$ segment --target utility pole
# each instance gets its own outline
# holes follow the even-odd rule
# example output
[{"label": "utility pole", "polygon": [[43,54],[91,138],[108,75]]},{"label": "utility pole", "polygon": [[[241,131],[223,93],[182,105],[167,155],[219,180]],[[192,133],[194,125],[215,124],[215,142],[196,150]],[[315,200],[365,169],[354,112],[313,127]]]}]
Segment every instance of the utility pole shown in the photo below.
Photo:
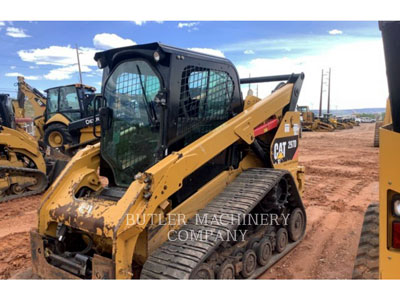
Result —
[{"label": "utility pole", "polygon": [[330,96],[331,80],[331,68],[329,68],[329,74],[328,89],[328,101],[327,112],[329,115],[330,111]]},{"label": "utility pole", "polygon": [[81,85],[83,84],[82,77],[80,62],[78,47],[77,43],[76,45],[76,49],[77,57],[78,65],[80,80]]},{"label": "utility pole", "polygon": [[321,85],[320,98],[319,113],[319,117],[322,117],[322,104],[323,88],[323,80],[324,75],[323,71],[324,72],[322,68],[321,77]]}]

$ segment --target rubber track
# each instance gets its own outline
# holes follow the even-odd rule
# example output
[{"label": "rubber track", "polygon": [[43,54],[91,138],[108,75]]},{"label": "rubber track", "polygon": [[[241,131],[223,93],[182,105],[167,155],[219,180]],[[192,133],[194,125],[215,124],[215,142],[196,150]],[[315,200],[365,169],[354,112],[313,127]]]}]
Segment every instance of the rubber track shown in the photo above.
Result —
[{"label": "rubber track", "polygon": [[383,122],[376,122],[375,126],[374,137],[374,147],[379,147],[379,130],[381,126],[382,128]]},{"label": "rubber track", "polygon": [[28,191],[24,193],[16,195],[13,195],[1,196],[0,201],[0,203],[12,200],[18,198],[29,196],[41,193],[45,190],[48,184],[48,180],[46,174],[36,169],[31,168],[27,168],[11,167],[0,166],[0,174],[4,172],[4,171],[10,174],[8,175],[11,176],[19,176],[30,177],[29,174],[36,173],[34,174],[39,174],[42,178],[41,183],[42,181],[42,185],[36,190],[32,191]]},{"label": "rubber track", "polygon": [[357,255],[355,261],[352,278],[355,279],[378,279],[379,275],[379,207],[378,203],[374,203],[369,205],[365,214],[361,232]]},{"label": "rubber track", "polygon": [[[218,219],[220,215],[236,215],[249,214],[252,210],[279,181],[286,174],[290,173],[285,170],[269,169],[261,168],[259,169],[250,169],[243,172],[203,209],[199,211],[199,217],[202,218],[207,214],[209,215],[209,220],[215,215]],[[207,241],[193,240],[182,241],[178,240],[169,240],[162,245],[150,255],[143,267],[141,274],[141,279],[189,279],[194,269],[207,259],[217,248],[221,244],[221,240],[216,238],[211,235]],[[180,230],[184,230],[198,232],[211,231],[215,234],[220,230],[226,233],[227,230],[231,231],[237,228],[237,225],[226,222],[221,222],[224,224],[195,224],[195,217],[189,220]]]}]

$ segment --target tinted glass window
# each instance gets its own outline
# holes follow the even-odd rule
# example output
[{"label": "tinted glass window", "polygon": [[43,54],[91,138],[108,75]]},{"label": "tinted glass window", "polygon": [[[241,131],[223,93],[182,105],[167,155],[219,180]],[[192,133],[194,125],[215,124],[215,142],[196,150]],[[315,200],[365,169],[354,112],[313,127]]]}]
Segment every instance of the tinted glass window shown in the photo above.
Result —
[{"label": "tinted glass window", "polygon": [[48,100],[47,107],[48,113],[53,114],[51,113],[56,113],[58,110],[58,94],[59,88],[55,89],[48,90],[47,95]]},{"label": "tinted glass window", "polygon": [[73,121],[78,120],[81,118],[80,107],[80,105],[77,93],[75,86],[67,86],[69,87],[64,87],[60,88],[59,109],[60,113],[61,112]]},{"label": "tinted glass window", "polygon": [[139,60],[137,61],[128,61],[121,64],[115,69],[108,80],[105,87],[104,97],[107,104],[113,111],[113,116],[111,128],[106,133],[102,134],[102,156],[113,168],[114,172],[115,182],[121,186],[127,186],[134,180],[134,176],[139,172],[143,172],[154,164],[157,158],[156,154],[160,140],[160,129],[155,120],[159,120],[159,114],[154,99],[160,88],[160,80],[148,63]]},{"label": "tinted glass window", "polygon": [[178,135],[183,135],[185,140],[186,145],[220,125],[229,119],[234,86],[231,78],[226,72],[197,67],[189,66],[184,71],[182,75],[180,101],[178,120]]}]

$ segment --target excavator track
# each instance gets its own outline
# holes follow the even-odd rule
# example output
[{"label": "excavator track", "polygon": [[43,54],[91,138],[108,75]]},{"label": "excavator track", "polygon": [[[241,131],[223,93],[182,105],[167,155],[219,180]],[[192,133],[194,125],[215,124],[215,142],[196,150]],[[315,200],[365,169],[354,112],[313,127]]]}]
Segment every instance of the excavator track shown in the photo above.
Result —
[{"label": "excavator track", "polygon": [[23,197],[30,196],[43,192],[46,188],[48,184],[48,180],[46,174],[36,169],[30,168],[14,167],[4,166],[0,166],[0,179],[8,179],[15,176],[21,177],[25,177],[36,178],[36,183],[27,185],[21,187],[21,192],[16,194],[12,192],[12,184],[10,184],[9,188],[2,193],[0,193],[0,203]]},{"label": "excavator track", "polygon": [[[202,238],[198,240],[171,239],[167,241],[151,254],[143,266],[141,273],[141,279],[212,279],[216,277],[220,279],[251,278],[257,277],[291,250],[300,242],[304,235],[306,223],[305,211],[293,179],[288,171],[275,169],[257,168],[247,170],[242,173],[203,209],[199,211],[197,219],[193,217],[178,230],[176,237],[181,232],[194,232]],[[290,226],[258,226],[250,228],[248,236],[240,241],[227,242],[226,240],[216,238],[216,236],[226,236],[246,227],[242,222],[253,212],[258,210],[262,204],[274,194],[281,182],[287,183],[287,194],[282,202],[281,210],[291,213],[296,216],[303,216],[294,239],[294,232],[290,233]],[[239,219],[237,223],[227,221],[216,225],[213,221],[213,217],[225,219],[229,215]],[[208,219],[200,224],[196,220],[203,219]],[[289,223],[295,224],[289,217]],[[206,232],[211,233],[205,237]],[[286,191],[282,187],[280,191]]]}]

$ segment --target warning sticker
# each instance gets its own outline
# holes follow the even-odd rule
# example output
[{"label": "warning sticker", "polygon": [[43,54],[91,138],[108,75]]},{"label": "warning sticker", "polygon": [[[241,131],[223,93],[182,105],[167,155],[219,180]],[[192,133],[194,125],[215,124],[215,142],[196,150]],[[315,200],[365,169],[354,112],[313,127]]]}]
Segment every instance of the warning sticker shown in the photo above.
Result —
[{"label": "warning sticker", "polygon": [[285,124],[285,128],[284,129],[285,133],[291,132],[290,131],[290,124]]},{"label": "warning sticker", "polygon": [[298,135],[299,133],[299,124],[295,124],[293,125],[294,135]]}]

